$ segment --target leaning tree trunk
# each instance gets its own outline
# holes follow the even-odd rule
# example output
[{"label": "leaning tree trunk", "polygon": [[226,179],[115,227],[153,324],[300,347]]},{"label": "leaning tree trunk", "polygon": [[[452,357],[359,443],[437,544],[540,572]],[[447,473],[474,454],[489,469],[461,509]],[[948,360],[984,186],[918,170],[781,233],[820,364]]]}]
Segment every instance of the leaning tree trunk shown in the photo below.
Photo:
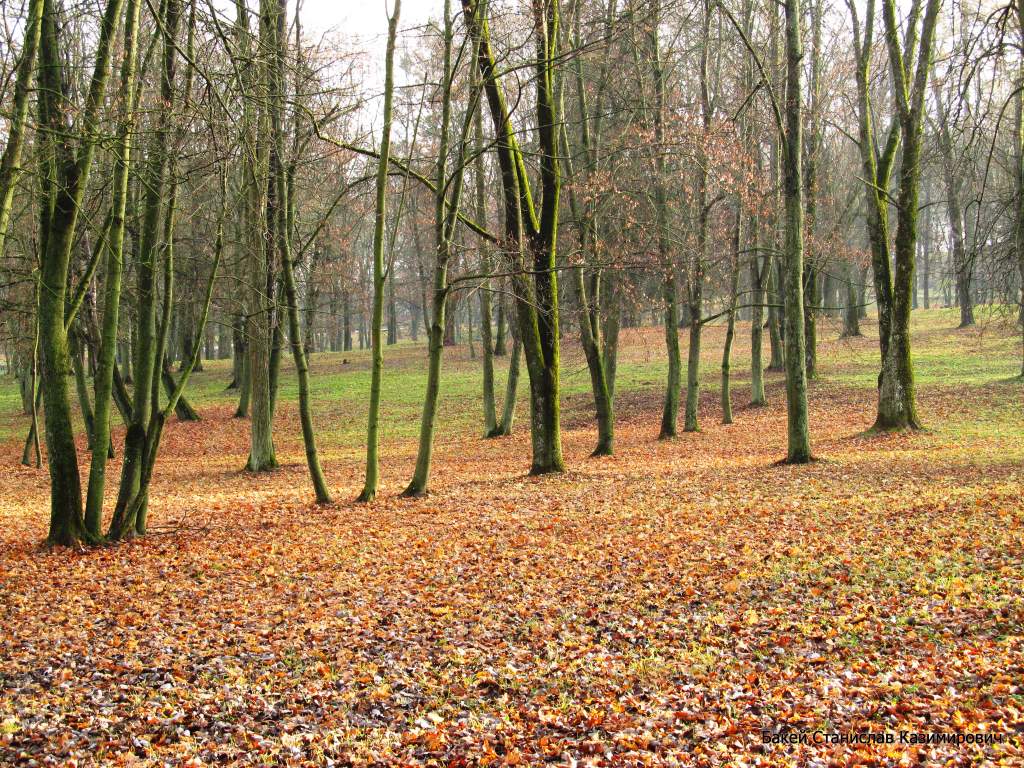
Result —
[{"label": "leaning tree trunk", "polygon": [[286,75],[285,64],[287,56],[287,34],[286,30],[287,0],[277,0],[271,10],[274,16],[272,33],[274,38],[273,59],[269,81],[273,150],[276,156],[274,179],[270,179],[276,189],[276,220],[274,230],[276,237],[276,247],[280,256],[288,318],[290,343],[297,372],[300,422],[307,463],[317,503],[330,503],[331,499],[320,463],[311,412],[308,361],[300,327],[298,297],[291,254],[290,231],[288,211],[292,202],[289,196],[284,159],[285,79]]}]

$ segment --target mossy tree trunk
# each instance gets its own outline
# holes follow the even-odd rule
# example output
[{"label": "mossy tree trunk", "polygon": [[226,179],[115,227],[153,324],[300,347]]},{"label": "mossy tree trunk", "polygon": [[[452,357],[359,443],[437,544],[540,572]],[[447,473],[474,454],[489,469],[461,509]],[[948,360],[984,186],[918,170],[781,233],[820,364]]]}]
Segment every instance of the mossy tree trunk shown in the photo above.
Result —
[{"label": "mossy tree trunk", "polygon": [[487,13],[478,0],[462,0],[472,40],[478,49],[477,62],[494,127],[503,196],[505,233],[503,245],[514,261],[512,282],[520,337],[530,381],[532,475],[563,471],[560,420],[560,373],[558,285],[555,268],[560,190],[559,114],[555,72],[559,41],[559,12],[557,0],[541,0],[532,6],[536,52],[535,67],[537,152],[539,156],[540,210],[536,208],[526,165],[505,99],[504,88],[491,44]]},{"label": "mossy tree trunk", "polygon": [[286,29],[287,0],[274,0],[274,6],[269,9],[273,15],[270,26],[274,44],[270,70],[269,89],[273,147],[277,160],[274,164],[275,174],[271,182],[275,185],[277,206],[275,227],[276,247],[280,258],[289,327],[289,338],[297,374],[300,421],[307,464],[317,503],[326,504],[332,501],[320,463],[312,418],[307,353],[300,326],[298,298],[291,252],[291,228],[288,213],[291,200],[284,159],[285,149],[285,127],[286,63],[288,47],[288,37]]},{"label": "mossy tree trunk", "polygon": [[522,348],[516,332],[510,327],[513,338],[512,350],[509,356],[509,364],[501,419],[498,424],[496,436],[507,436],[511,434],[514,424],[515,413],[520,375],[520,363],[522,355]]},{"label": "mossy tree trunk", "polygon": [[702,136],[698,143],[696,164],[697,247],[689,263],[687,271],[687,288],[689,327],[686,398],[684,412],[684,432],[695,432],[699,430],[698,410],[699,406],[700,360],[704,321],[704,285],[707,266],[709,222],[712,209],[719,198],[709,199],[709,160],[705,142],[710,140],[713,110],[709,72],[709,56],[712,8],[710,0],[703,0],[702,7],[698,66],[699,96]]},{"label": "mossy tree trunk", "polygon": [[91,535],[100,537],[110,431],[111,404],[114,399],[114,373],[116,366],[121,285],[123,267],[125,224],[131,162],[131,152],[137,95],[136,74],[138,51],[138,35],[141,0],[127,0],[121,75],[120,110],[118,118],[118,137],[115,160],[111,222],[108,238],[102,326],[94,384],[95,392],[95,426],[91,447],[91,459],[85,509],[85,524]]},{"label": "mossy tree trunk", "polygon": [[155,279],[158,257],[163,250],[165,259],[169,257],[170,244],[161,241],[161,213],[166,224],[173,215],[171,203],[164,205],[172,115],[176,101],[177,36],[180,19],[180,0],[164,0],[159,8],[162,47],[161,89],[162,109],[158,112],[156,128],[152,135],[143,172],[142,222],[136,269],[137,301],[133,374],[132,417],[126,433],[123,462],[118,496],[108,534],[113,540],[133,535],[139,510],[145,506],[145,499],[140,499],[142,473],[146,462],[146,432],[153,410],[158,408],[157,396],[159,392],[162,356],[158,357],[158,346],[156,316],[157,296]]},{"label": "mossy tree trunk", "polygon": [[861,336],[859,322],[860,317],[859,306],[859,291],[857,283],[859,282],[859,274],[851,261],[847,260],[843,265],[844,277],[843,281],[846,289],[846,295],[843,313],[843,330],[842,334],[844,338]]},{"label": "mossy tree trunk", "polygon": [[71,371],[65,315],[66,288],[71,251],[98,140],[99,114],[104,103],[114,42],[124,0],[109,0],[105,8],[98,37],[93,73],[79,121],[80,137],[76,143],[66,117],[76,111],[69,102],[64,78],[60,10],[53,0],[44,0],[41,16],[38,70],[38,94],[42,157],[40,220],[40,287],[38,307],[40,350],[40,372],[43,384],[45,430],[51,486],[51,512],[48,542],[59,545],[70,545],[97,540],[85,527],[80,479],[66,379]]},{"label": "mossy tree trunk", "polygon": [[[431,319],[428,334],[428,371],[416,464],[412,479],[403,494],[407,496],[419,496],[428,493],[440,383],[441,364],[447,323],[446,307],[450,294],[447,273],[453,254],[453,239],[459,215],[465,170],[468,162],[469,134],[478,114],[479,84],[471,88],[460,132],[456,164],[449,177],[449,152],[453,89],[455,73],[452,66],[452,52],[454,29],[450,0],[444,0],[443,59],[441,78],[441,121],[434,183],[435,193],[434,202],[435,256]],[[470,323],[469,343],[472,352],[472,327]],[[472,307],[467,301],[467,311],[471,319]]]},{"label": "mossy tree trunk", "polygon": [[370,502],[375,498],[379,483],[379,416],[383,367],[382,331],[384,292],[386,275],[384,259],[387,188],[392,126],[392,108],[394,84],[393,67],[398,23],[400,14],[400,0],[395,0],[393,11],[388,19],[388,34],[385,61],[385,71],[383,121],[380,152],[376,176],[376,195],[373,237],[373,301],[370,331],[372,355],[368,421],[367,428],[367,448],[364,486],[358,498],[359,502]]},{"label": "mossy tree trunk", "polygon": [[921,173],[921,155],[925,97],[931,64],[933,44],[941,0],[927,0],[919,32],[914,18],[909,34],[917,36],[917,46],[904,46],[896,16],[895,0],[882,0],[886,48],[888,52],[902,148],[897,198],[897,227],[893,252],[894,260],[888,346],[881,371],[876,429],[917,429],[921,426],[917,412],[909,326],[914,284],[918,207]]}]

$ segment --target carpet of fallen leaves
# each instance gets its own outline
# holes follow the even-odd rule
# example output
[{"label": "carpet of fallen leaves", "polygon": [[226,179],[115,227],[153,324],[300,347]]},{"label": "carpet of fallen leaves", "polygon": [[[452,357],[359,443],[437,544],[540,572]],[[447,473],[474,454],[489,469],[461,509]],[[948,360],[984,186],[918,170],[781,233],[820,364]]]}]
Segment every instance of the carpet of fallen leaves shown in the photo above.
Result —
[{"label": "carpet of fallen leaves", "polygon": [[[1021,487],[1023,447],[1000,431],[957,429],[1002,403],[1020,402],[1020,385],[1005,380],[921,387],[921,411],[932,430],[916,435],[866,436],[875,405],[872,389],[839,384],[848,355],[873,348],[867,340],[822,345],[824,379],[812,385],[813,465],[781,467],[785,419],[781,381],[772,376],[767,409],[736,408],[736,424],[720,427],[716,390],[702,399],[702,432],[657,442],[659,390],[621,392],[615,458],[588,458],[594,437],[585,397],[567,399],[565,449],[569,471],[559,477],[526,478],[528,441],[523,429],[503,441],[447,436],[437,448],[433,494],[422,500],[397,499],[413,459],[411,440],[387,446],[382,497],[370,506],[349,503],[362,483],[358,450],[330,459],[327,473],[340,503],[322,509],[311,505],[293,414],[285,403],[278,441],[285,468],[260,477],[243,474],[246,433],[227,407],[205,408],[202,423],[171,425],[153,495],[153,534],[130,544],[82,552],[42,550],[47,504],[45,471],[17,467],[18,444],[6,444],[0,457],[0,765],[671,766],[1024,765],[1024,504]],[[900,744],[901,734],[993,734],[990,744]],[[815,744],[814,733],[894,734],[895,743]],[[809,733],[806,744],[764,744],[764,734]],[[742,379],[734,388],[737,405],[750,394]],[[1018,409],[1008,432],[1019,436],[1023,416]],[[660,330],[632,342],[656,346]]]}]

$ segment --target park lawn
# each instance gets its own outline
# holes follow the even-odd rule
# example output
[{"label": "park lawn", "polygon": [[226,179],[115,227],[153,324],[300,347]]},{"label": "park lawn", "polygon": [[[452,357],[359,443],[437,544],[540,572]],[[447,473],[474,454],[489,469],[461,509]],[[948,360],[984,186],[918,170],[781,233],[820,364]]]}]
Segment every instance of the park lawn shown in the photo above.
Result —
[{"label": "park lawn", "polygon": [[[87,552],[40,549],[48,514],[46,472],[18,465],[25,428],[11,381],[0,391],[0,765],[48,759],[54,764],[361,765],[1024,765],[1024,432],[1019,335],[995,321],[961,331],[947,310],[913,314],[922,434],[872,434],[877,366],[876,326],[865,322],[865,338],[840,340],[833,321],[821,323],[820,377],[810,385],[812,441],[818,461],[807,466],[776,466],[786,449],[782,376],[769,373],[768,408],[749,409],[749,327],[741,323],[733,360],[735,424],[720,426],[718,382],[723,327],[710,327],[703,348],[701,432],[657,442],[665,364],[661,329],[624,329],[618,379],[616,456],[590,459],[596,434],[583,355],[567,336],[563,366],[564,475],[529,479],[525,369],[514,436],[481,440],[480,365],[465,346],[447,351],[432,493],[422,501],[397,498],[411,472],[425,372],[423,348],[406,342],[386,351],[381,495],[370,506],[351,503],[361,486],[369,363],[365,351],[313,356],[314,414],[335,506],[313,506],[297,424],[295,378],[284,374],[276,429],[280,471],[246,475],[247,424],[234,418],[226,363],[209,363],[188,391],[203,421],[169,425],[152,490],[149,537]],[[766,744],[762,733],[788,731],[893,734],[894,743]],[[901,743],[901,734],[992,734],[988,744]]]}]

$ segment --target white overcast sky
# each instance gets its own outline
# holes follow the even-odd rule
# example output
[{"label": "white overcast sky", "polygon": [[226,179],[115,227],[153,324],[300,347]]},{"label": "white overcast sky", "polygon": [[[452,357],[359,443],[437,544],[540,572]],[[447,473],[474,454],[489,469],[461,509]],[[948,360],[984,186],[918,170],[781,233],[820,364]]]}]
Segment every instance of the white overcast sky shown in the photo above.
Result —
[{"label": "white overcast sky", "polygon": [[[383,65],[387,28],[387,13],[393,6],[395,0],[310,0],[301,0],[301,22],[306,33],[310,37],[334,33],[351,38],[372,56],[375,65]],[[402,0],[400,18],[400,35],[424,24],[431,18],[439,18],[443,11],[443,0]],[[453,14],[458,8],[458,3],[453,1]],[[296,6],[292,0],[292,13]]]}]

